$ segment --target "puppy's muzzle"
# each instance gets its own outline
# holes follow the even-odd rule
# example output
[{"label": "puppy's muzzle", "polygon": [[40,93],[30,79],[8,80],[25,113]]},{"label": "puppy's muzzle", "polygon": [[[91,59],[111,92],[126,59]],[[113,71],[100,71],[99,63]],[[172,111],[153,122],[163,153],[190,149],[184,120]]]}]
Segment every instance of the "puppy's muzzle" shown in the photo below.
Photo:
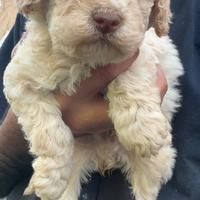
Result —
[{"label": "puppy's muzzle", "polygon": [[100,9],[95,9],[92,14],[92,18],[94,22],[94,24],[96,28],[100,33],[105,34],[112,33],[116,31],[119,28],[122,21],[122,17],[121,16],[117,11],[109,9],[105,9],[99,8]]}]

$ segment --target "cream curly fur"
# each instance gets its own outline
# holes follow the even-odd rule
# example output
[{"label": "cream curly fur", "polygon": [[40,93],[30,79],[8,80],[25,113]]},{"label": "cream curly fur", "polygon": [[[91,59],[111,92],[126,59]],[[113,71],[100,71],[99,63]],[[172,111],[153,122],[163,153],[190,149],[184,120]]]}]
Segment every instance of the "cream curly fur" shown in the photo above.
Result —
[{"label": "cream curly fur", "polygon": [[[28,35],[7,68],[4,76],[5,94],[13,110],[16,114],[30,144],[30,150],[36,157],[33,163],[34,174],[25,193],[29,194],[33,192],[43,200],[77,200],[81,189],[81,181],[86,182],[91,171],[103,171],[114,168],[121,168],[132,187],[136,200],[155,200],[162,184],[166,182],[171,176],[175,161],[176,151],[172,146],[171,137],[171,128],[170,124],[173,114],[179,105],[180,96],[176,87],[178,83],[178,77],[184,73],[175,47],[167,36],[159,38],[156,34],[161,35],[168,33],[170,18],[169,0],[100,0],[20,0],[16,0],[18,7],[30,20],[27,24]],[[138,47],[140,50],[140,54],[132,66],[124,73],[118,76],[108,87],[107,96],[109,100],[109,114],[115,126],[116,134],[92,135],[74,139],[70,129],[63,121],[60,109],[54,95],[55,91],[60,91],[71,95],[76,92],[76,88],[82,80],[90,76],[90,69],[110,63],[116,63],[125,59],[137,51]],[[100,34],[95,28],[90,14],[97,8],[101,8],[105,12],[112,10],[119,12],[123,20],[122,25],[113,33],[108,36],[105,42],[100,41]],[[161,65],[166,76],[169,88],[161,106],[161,101],[157,85],[156,64]],[[155,27],[147,30],[151,26]]]}]

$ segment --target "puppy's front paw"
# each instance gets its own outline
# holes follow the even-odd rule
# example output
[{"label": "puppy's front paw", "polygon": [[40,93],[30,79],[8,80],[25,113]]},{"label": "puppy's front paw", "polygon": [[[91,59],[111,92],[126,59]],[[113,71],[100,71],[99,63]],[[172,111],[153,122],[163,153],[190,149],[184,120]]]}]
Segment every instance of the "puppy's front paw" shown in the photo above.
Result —
[{"label": "puppy's front paw", "polygon": [[58,165],[61,163],[56,163],[56,161],[51,158],[48,158],[44,159],[38,158],[33,165],[35,172],[32,177],[29,184],[24,193],[26,195],[32,194],[34,191],[37,196],[41,198],[41,200],[55,200],[59,199],[66,188],[67,186],[67,178],[70,172],[69,171],[68,166]]},{"label": "puppy's front paw", "polygon": [[118,137],[124,148],[128,151],[132,151],[138,155],[144,157],[149,157],[152,155],[157,155],[160,149],[165,145],[170,143],[171,141],[171,134],[169,134],[169,130],[167,128],[163,128],[161,133],[160,134],[160,129],[154,128],[156,129],[151,129],[147,127],[144,126],[143,128],[139,129],[132,129],[127,128],[121,129],[121,132],[118,132]]},{"label": "puppy's front paw", "polygon": [[50,179],[46,177],[42,177],[38,175],[34,175],[31,179],[31,180],[28,187],[26,189],[24,193],[24,195],[29,195],[35,192],[36,196],[40,197],[41,199],[42,200],[55,200],[59,199],[63,192],[67,184],[67,182],[63,180],[61,180],[54,182],[50,180]]},{"label": "puppy's front paw", "polygon": [[148,138],[144,136],[146,135],[142,135],[139,137],[135,138],[131,138],[127,139],[125,138],[119,137],[119,140],[127,151],[132,152],[133,152],[137,155],[144,157],[149,157],[152,155],[157,155],[160,149],[164,144],[164,140],[159,138]]},{"label": "puppy's front paw", "polygon": [[145,136],[141,136],[139,140],[133,142],[132,146],[129,146],[130,150],[132,150],[138,155],[144,157],[150,157],[152,155],[157,155],[159,151],[163,146],[164,144],[164,140],[156,138],[146,138]]}]

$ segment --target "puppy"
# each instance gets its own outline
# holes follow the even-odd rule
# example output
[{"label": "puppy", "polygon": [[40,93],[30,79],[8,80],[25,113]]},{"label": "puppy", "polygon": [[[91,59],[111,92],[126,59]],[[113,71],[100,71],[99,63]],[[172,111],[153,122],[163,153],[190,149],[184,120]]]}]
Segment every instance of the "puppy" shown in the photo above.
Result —
[{"label": "puppy", "polygon": [[[24,194],[34,193],[43,200],[77,200],[80,193],[82,181],[86,182],[90,172],[120,168],[125,175],[132,187],[133,194],[137,200],[155,200],[162,185],[171,177],[177,151],[172,147],[170,122],[174,113],[179,106],[180,95],[176,87],[178,83],[178,77],[184,73],[175,47],[167,36],[171,16],[169,0],[60,0],[15,0],[20,11],[29,18],[26,27],[28,35],[7,68],[4,77],[5,94],[22,127],[30,144],[30,152],[36,157],[33,163],[34,173]],[[107,134],[100,136],[96,134],[75,139],[69,127],[63,122],[59,105],[55,98],[55,90],[72,96],[80,82],[90,76],[90,70],[111,63],[117,63],[134,54],[138,49],[140,53],[137,59],[129,69],[110,83],[108,87],[107,97],[109,101],[109,115],[113,122],[116,133],[112,135]],[[161,100],[157,86],[157,78],[156,73],[158,64],[161,65],[167,79],[169,88],[161,106]]]}]

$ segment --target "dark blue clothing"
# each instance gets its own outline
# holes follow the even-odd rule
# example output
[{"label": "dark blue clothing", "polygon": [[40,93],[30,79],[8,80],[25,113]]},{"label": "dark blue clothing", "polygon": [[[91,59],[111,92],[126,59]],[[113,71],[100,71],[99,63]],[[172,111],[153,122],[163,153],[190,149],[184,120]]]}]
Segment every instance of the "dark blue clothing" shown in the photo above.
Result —
[{"label": "dark blue clothing", "polygon": [[11,53],[13,48],[18,42],[21,37],[23,32],[24,32],[24,19],[22,16],[18,15],[16,21],[16,23],[12,30],[10,32],[8,36],[0,49],[0,118],[1,120],[3,116],[5,111],[8,106],[7,102],[2,91],[3,91],[3,75],[5,68],[10,60],[11,58]]},{"label": "dark blue clothing", "polygon": [[[185,74],[181,81],[181,86],[183,97],[182,106],[176,116],[173,123],[173,132],[174,144],[178,152],[178,155],[173,177],[161,190],[158,200],[200,200],[200,83],[200,29],[200,0],[172,0],[172,8],[174,15],[171,31],[171,36],[178,48],[185,70]],[[111,176],[102,177],[98,174],[93,175],[89,184],[85,185],[82,191],[81,200],[87,199],[90,200],[132,200],[128,185],[119,171],[114,171]],[[15,26],[4,45],[0,53],[0,63],[1,77],[7,62],[9,61],[10,55],[10,51],[19,38],[13,42],[13,35],[15,35],[16,26]],[[11,193],[10,199],[22,199],[16,194],[20,194],[20,187],[15,189],[15,193]],[[6,106],[1,96],[1,105],[0,110],[2,115]],[[1,183],[1,176],[0,178],[0,185]],[[18,31],[18,36],[20,35]]]},{"label": "dark blue clothing", "polygon": [[171,30],[171,35],[179,50],[182,62],[184,63],[185,74],[182,80],[182,89],[183,99],[182,106],[175,118],[173,128],[174,144],[178,152],[178,156],[173,178],[161,192],[159,200],[200,200],[200,87],[199,83],[200,79],[200,11],[200,0],[173,0],[174,23]]}]

